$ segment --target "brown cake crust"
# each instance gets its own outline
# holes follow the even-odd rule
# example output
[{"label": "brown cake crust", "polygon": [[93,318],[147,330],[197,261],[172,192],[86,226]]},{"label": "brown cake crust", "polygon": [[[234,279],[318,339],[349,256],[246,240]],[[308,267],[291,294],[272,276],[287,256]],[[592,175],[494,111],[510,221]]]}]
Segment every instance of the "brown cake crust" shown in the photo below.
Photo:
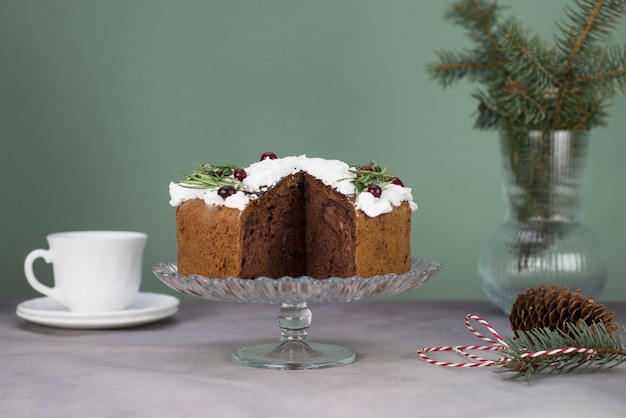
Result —
[{"label": "brown cake crust", "polygon": [[408,203],[404,202],[401,206],[394,208],[392,212],[383,214],[376,217],[369,217],[360,211],[356,210],[356,247],[355,253],[356,274],[362,277],[369,277],[382,274],[393,273],[403,274],[409,271],[411,266],[410,251],[411,210]]},{"label": "brown cake crust", "polygon": [[212,278],[239,277],[241,272],[242,247],[241,230],[241,211],[223,206],[206,205],[204,201],[199,199],[194,199],[183,203],[176,209],[176,231],[178,250],[178,270],[182,275],[198,274]]}]

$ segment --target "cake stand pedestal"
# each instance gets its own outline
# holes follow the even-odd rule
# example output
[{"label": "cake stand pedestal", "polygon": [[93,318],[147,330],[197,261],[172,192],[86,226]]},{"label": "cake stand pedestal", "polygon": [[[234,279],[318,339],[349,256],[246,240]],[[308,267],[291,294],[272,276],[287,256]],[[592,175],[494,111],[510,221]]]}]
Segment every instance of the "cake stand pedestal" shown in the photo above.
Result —
[{"label": "cake stand pedestal", "polygon": [[308,303],[350,302],[403,293],[416,288],[434,276],[442,267],[441,263],[413,257],[411,270],[403,275],[393,273],[366,278],[359,277],[339,278],[334,277],[320,280],[306,276],[297,278],[285,277],[276,279],[261,277],[252,280],[235,278],[213,279],[198,275],[185,276],[178,274],[176,264],[161,263],[154,267],[153,271],[158,278],[169,287],[183,293],[197,296],[212,300],[249,303],[266,303],[281,304],[277,318],[281,333],[279,340],[274,343],[244,347],[236,351],[232,357],[235,362],[249,366],[269,369],[288,370],[301,370],[325,368],[349,364],[356,359],[356,354],[350,349],[330,344],[316,343],[308,339],[308,329],[313,319]]},{"label": "cake stand pedestal", "polygon": [[306,303],[300,304],[282,304],[278,314],[277,320],[281,330],[281,337],[277,342],[241,348],[233,354],[233,360],[238,363],[255,367],[274,369],[293,370],[326,368],[348,364],[355,360],[356,354],[350,349],[330,344],[314,343],[307,338],[308,328],[311,323],[312,314]]}]

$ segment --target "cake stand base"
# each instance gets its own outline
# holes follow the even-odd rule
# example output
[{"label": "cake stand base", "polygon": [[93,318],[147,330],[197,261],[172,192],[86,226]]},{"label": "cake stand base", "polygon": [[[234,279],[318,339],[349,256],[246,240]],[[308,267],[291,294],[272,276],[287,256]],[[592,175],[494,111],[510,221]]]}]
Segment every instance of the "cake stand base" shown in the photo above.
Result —
[{"label": "cake stand base", "polygon": [[249,366],[269,369],[286,370],[304,370],[334,367],[349,364],[355,360],[357,354],[346,348],[329,344],[316,343],[309,340],[307,336],[308,328],[311,323],[312,315],[306,303],[297,303],[293,304],[283,303],[277,316],[277,321],[281,330],[281,338],[275,343],[245,347],[238,350],[233,356],[233,360],[238,363]]},{"label": "cake stand base", "polygon": [[307,340],[287,340],[269,344],[246,347],[239,349],[233,356],[234,361],[241,364],[254,367],[281,370],[304,370],[334,367],[349,364],[355,360],[357,354],[346,348],[330,344],[315,343]]}]

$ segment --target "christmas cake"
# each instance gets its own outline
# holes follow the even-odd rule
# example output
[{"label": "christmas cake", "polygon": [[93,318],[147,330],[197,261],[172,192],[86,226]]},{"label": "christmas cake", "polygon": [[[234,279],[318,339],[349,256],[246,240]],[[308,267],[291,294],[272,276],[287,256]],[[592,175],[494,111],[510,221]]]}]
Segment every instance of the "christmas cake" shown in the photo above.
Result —
[{"label": "christmas cake", "polygon": [[320,279],[331,277],[371,276],[389,273],[405,273],[410,270],[410,240],[411,214],[417,207],[413,200],[410,188],[405,187],[398,178],[390,176],[374,162],[363,166],[351,167],[342,161],[298,156],[278,158],[272,153],[264,153],[260,161],[241,169],[235,166],[197,165],[192,173],[184,173],[184,179],[177,183],[170,183],[170,204],[176,208],[176,230],[179,274],[198,274],[211,278],[239,277],[249,279],[261,276],[273,278],[309,276]]}]

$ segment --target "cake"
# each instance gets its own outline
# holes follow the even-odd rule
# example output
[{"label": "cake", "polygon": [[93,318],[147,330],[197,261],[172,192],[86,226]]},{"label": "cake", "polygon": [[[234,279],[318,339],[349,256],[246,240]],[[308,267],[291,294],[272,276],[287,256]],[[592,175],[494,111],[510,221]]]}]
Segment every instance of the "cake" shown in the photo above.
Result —
[{"label": "cake", "polygon": [[273,278],[309,276],[319,279],[356,276],[367,277],[390,273],[402,274],[410,270],[410,243],[411,213],[417,209],[410,190],[398,178],[390,176],[374,162],[354,168],[342,161],[296,156],[278,158],[272,153],[265,153],[260,161],[243,168],[233,166],[197,165],[192,173],[183,173],[184,180],[170,183],[170,204],[175,207],[178,272],[184,275],[198,274],[210,278],[236,277],[250,279],[262,276]]}]

